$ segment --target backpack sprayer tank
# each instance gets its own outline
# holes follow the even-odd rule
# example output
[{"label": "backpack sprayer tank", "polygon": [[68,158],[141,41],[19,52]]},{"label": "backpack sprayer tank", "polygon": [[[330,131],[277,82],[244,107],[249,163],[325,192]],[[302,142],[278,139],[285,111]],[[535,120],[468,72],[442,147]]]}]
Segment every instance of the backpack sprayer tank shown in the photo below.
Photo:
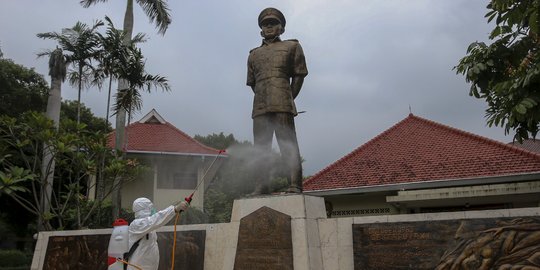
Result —
[{"label": "backpack sprayer tank", "polygon": [[128,232],[128,222],[123,219],[117,219],[113,224],[113,230],[110,239],[108,249],[108,270],[123,270],[123,263],[116,259],[123,259],[124,254],[129,251]]}]

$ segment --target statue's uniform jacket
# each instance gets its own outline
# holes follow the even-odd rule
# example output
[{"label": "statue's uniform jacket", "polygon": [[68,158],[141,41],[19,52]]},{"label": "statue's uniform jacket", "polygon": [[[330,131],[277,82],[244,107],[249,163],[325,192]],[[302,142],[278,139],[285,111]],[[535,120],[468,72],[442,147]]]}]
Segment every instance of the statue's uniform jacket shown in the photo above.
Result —
[{"label": "statue's uniform jacket", "polygon": [[252,118],[270,112],[286,112],[297,116],[297,112],[292,92],[290,79],[293,77],[305,77],[308,73],[302,48],[297,40],[288,40],[282,41],[278,40],[271,43],[264,42],[261,46],[250,51],[248,59],[248,64],[247,85],[254,87],[254,96]]}]

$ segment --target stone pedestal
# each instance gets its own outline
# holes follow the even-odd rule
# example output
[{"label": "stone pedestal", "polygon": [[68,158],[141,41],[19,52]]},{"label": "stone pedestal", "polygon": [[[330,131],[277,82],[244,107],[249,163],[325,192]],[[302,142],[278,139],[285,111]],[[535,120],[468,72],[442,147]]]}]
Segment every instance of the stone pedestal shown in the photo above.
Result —
[{"label": "stone pedestal", "polygon": [[[536,261],[540,250],[536,235],[540,234],[540,208],[529,208],[421,214],[326,218],[323,198],[295,194],[279,196],[265,196],[235,200],[231,223],[182,225],[177,227],[176,269],[211,270],[256,269],[301,270],[406,269],[434,269],[441,263],[455,264],[455,260],[463,259],[460,255],[468,250],[479,252],[486,246],[495,254],[504,254],[504,244],[509,239],[514,239],[513,258],[519,258],[524,266]],[[107,247],[112,229],[56,231],[40,232],[35,249],[31,270],[70,268],[79,270],[81,263],[88,269],[104,269],[107,261]],[[167,257],[172,246],[173,225],[158,229],[159,244],[161,252],[160,270],[170,269],[169,264],[172,260]],[[464,250],[450,255],[441,262],[441,255],[448,250]],[[481,240],[484,244],[472,247],[463,243],[477,243]],[[494,255],[492,263],[504,257]]]},{"label": "stone pedestal", "polygon": [[[231,218],[231,224],[235,224],[235,228],[239,228],[241,219],[262,208],[266,207],[286,215],[290,217],[293,265],[295,270],[322,270],[323,266],[318,224],[318,219],[325,219],[326,215],[324,199],[320,197],[309,196],[301,194],[286,194],[282,195],[261,196],[236,200],[234,203]],[[233,269],[234,265],[234,261],[229,261],[230,266],[225,266],[224,269]],[[234,259],[236,254],[228,254]],[[239,239],[237,234],[236,239]]]}]

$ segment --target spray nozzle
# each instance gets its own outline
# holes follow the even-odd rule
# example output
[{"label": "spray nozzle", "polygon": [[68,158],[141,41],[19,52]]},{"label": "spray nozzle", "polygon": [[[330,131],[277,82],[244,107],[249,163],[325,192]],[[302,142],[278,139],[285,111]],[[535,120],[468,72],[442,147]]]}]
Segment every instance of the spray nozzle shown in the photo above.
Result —
[{"label": "spray nozzle", "polygon": [[195,194],[193,192],[190,196],[186,197],[185,196],[185,200],[189,205],[191,203],[193,195]]}]

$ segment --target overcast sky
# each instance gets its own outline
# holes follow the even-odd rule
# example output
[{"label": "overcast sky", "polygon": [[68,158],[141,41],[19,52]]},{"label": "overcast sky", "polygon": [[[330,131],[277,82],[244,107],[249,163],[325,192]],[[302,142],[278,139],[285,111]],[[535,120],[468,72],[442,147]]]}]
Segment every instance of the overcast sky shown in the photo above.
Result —
[{"label": "overcast sky", "polygon": [[[484,18],[487,0],[316,0],[260,1],[175,0],[170,2],[172,23],[164,36],[160,36],[137,5],[135,8],[135,33],[144,32],[151,39],[140,47],[147,60],[147,73],[165,75],[170,81],[172,89],[170,93],[155,92],[143,96],[143,110],[133,118],[138,120],[154,107],[168,121],[191,136],[223,132],[227,134],[232,133],[239,140],[252,140],[252,124],[251,120],[252,92],[246,85],[246,63],[249,50],[261,44],[257,18],[263,8],[271,6],[280,9],[285,15],[287,23],[283,39],[298,39],[303,47],[309,72],[296,103],[299,111],[308,111],[295,119],[301,153],[305,160],[304,175],[314,174],[409,115],[409,106],[415,115],[506,143],[511,141],[511,136],[505,136],[502,128],[488,128],[485,123],[485,102],[468,96],[468,87],[462,75],[457,75],[452,69],[465,54],[467,46],[474,41],[486,41],[491,28]],[[0,5],[0,45],[5,57],[47,75],[47,58],[37,59],[35,53],[55,47],[55,42],[36,38],[36,33],[56,31],[72,26],[78,21],[90,24],[106,15],[112,18],[116,26],[121,28],[126,1],[114,0],[85,9],[75,0],[1,0]],[[98,116],[104,117],[106,110],[106,90],[90,89],[83,92],[82,100]],[[76,90],[66,85],[62,91],[63,99],[76,100]]]}]

